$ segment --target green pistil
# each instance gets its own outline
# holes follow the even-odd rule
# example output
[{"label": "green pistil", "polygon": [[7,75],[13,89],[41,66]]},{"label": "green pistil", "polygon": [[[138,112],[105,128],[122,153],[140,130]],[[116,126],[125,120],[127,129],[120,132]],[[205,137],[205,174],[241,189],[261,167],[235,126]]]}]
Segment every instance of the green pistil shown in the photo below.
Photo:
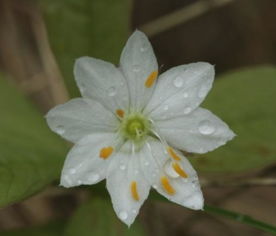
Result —
[{"label": "green pistil", "polygon": [[149,132],[150,128],[150,123],[147,118],[146,118],[140,114],[131,114],[126,117],[123,120],[121,124],[121,131],[124,138],[134,140],[132,141],[138,142],[143,141],[143,140]]}]

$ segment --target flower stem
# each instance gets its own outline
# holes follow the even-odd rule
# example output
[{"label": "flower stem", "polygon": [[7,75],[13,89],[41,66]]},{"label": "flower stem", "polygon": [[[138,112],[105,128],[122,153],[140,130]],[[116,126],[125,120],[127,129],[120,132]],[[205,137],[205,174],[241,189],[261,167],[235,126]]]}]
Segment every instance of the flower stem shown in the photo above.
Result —
[{"label": "flower stem", "polygon": [[218,215],[246,224],[261,230],[275,234],[276,234],[276,226],[268,224],[264,222],[256,220],[247,215],[243,214],[216,207],[208,205],[205,205],[204,210],[206,212],[212,214]]}]

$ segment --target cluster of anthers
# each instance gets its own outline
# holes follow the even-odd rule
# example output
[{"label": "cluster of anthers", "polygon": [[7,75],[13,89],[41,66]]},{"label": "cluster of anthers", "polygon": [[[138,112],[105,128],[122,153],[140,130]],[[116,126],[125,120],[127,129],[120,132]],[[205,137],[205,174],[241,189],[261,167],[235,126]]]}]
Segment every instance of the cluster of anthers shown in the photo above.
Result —
[{"label": "cluster of anthers", "polygon": [[203,209],[203,198],[196,172],[180,150],[188,152],[203,153],[210,151],[222,145],[235,136],[225,123],[207,110],[199,107],[212,85],[214,77],[214,69],[212,65],[202,62],[194,63],[175,67],[158,76],[158,65],[152,48],[146,36],[141,31],[135,31],[129,39],[122,53],[119,68],[108,62],[88,57],[84,57],[77,60],[74,71],[76,80],[83,98],[73,99],[50,110],[46,117],[49,125],[52,130],[75,144],[67,156],[61,176],[61,186],[70,187],[85,184],[94,184],[106,178],[107,188],[110,194],[115,212],[122,221],[129,225],[133,222],[138,213],[141,206],[148,196],[151,187],[172,201],[192,209]]}]

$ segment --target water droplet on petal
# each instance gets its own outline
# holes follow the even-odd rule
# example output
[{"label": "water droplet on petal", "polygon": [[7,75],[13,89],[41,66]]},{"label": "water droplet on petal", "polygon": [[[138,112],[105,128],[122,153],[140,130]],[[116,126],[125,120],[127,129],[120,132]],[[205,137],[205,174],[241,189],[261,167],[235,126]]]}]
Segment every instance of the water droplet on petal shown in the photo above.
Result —
[{"label": "water droplet on petal", "polygon": [[128,216],[127,212],[123,211],[122,211],[120,212],[119,213],[119,217],[121,220],[125,220],[129,217]]},{"label": "water droplet on petal", "polygon": [[127,169],[126,168],[126,167],[123,163],[121,166],[120,164],[120,169],[123,170]]},{"label": "water droplet on petal", "polygon": [[145,161],[147,162],[144,162],[144,165],[147,166],[149,165],[149,162]]},{"label": "water droplet on petal", "polygon": [[76,169],[73,168],[69,170],[70,175],[71,174],[75,174],[76,173]]},{"label": "water droplet on petal", "polygon": [[112,96],[111,97],[116,95],[116,88],[115,87],[111,87],[107,90],[108,96]]},{"label": "water droplet on petal", "polygon": [[83,183],[81,182],[83,181],[79,180],[77,181],[78,185],[81,185]]},{"label": "water droplet on petal", "polygon": [[212,125],[210,121],[206,120],[204,120],[200,122],[199,125],[198,129],[200,133],[204,135],[208,135],[212,134],[215,130],[214,126]]},{"label": "water droplet on petal", "polygon": [[64,126],[60,125],[59,124],[56,128],[56,132],[60,135],[64,134],[65,132]]},{"label": "water droplet on petal", "polygon": [[188,114],[193,110],[189,107],[186,107],[184,110],[184,114]]},{"label": "water droplet on petal", "polygon": [[135,174],[139,174],[139,170],[136,169],[134,172]]},{"label": "water droplet on petal", "polygon": [[136,209],[132,209],[132,213],[135,214],[137,214],[137,210]]},{"label": "water droplet on petal", "polygon": [[133,71],[136,72],[140,72],[141,69],[139,65],[134,65],[133,67]]},{"label": "water droplet on petal", "polygon": [[157,189],[157,185],[155,184],[151,186],[155,189]]},{"label": "water droplet on petal", "polygon": [[182,87],[184,82],[183,83],[183,78],[179,76],[177,76],[174,80],[173,82],[174,86],[178,88]]},{"label": "water droplet on petal", "polygon": [[183,97],[185,98],[189,98],[187,97],[189,96],[187,92],[185,92],[184,94],[183,92]]},{"label": "water droplet on petal", "polygon": [[165,163],[164,168],[164,169],[167,175],[172,178],[178,178],[179,176],[179,174],[173,169],[172,165],[172,161],[170,160],[169,160]]},{"label": "water droplet on petal", "polygon": [[169,106],[167,105],[166,106],[165,104],[164,109],[166,112],[169,108]]},{"label": "water droplet on petal", "polygon": [[146,51],[146,47],[141,47],[140,50],[141,52],[145,52]]},{"label": "water droplet on petal", "polygon": [[182,180],[185,184],[186,182],[187,184],[188,180],[187,178],[183,178]]}]

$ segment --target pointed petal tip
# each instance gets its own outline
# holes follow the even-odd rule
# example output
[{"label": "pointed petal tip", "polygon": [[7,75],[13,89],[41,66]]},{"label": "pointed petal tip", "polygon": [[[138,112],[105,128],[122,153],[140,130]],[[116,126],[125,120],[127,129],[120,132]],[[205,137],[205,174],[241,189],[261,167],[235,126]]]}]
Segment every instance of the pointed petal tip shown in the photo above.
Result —
[{"label": "pointed petal tip", "polygon": [[138,34],[145,36],[146,36],[146,34],[138,29],[136,28],[132,35],[136,35],[134,34],[140,35]]},{"label": "pointed petal tip", "polygon": [[148,39],[147,35],[143,32],[137,29],[130,35],[130,36],[128,40],[129,41],[136,40],[134,41],[139,40],[137,41],[142,40],[146,40],[144,39],[148,40]]},{"label": "pointed petal tip", "polygon": [[208,70],[208,74],[209,72],[213,78],[215,75],[215,66],[211,64],[208,62],[200,62],[202,61],[196,63],[198,70],[199,70],[206,73]]},{"label": "pointed petal tip", "polygon": [[130,227],[134,222],[138,213],[133,215],[128,214],[126,211],[122,211],[118,212],[116,210],[116,214],[120,221],[121,221],[125,224],[126,224],[129,229]]},{"label": "pointed petal tip", "polygon": [[190,198],[184,201],[183,205],[188,208],[194,210],[203,210],[204,204],[204,200],[203,196],[201,192],[200,192],[193,194]]}]

